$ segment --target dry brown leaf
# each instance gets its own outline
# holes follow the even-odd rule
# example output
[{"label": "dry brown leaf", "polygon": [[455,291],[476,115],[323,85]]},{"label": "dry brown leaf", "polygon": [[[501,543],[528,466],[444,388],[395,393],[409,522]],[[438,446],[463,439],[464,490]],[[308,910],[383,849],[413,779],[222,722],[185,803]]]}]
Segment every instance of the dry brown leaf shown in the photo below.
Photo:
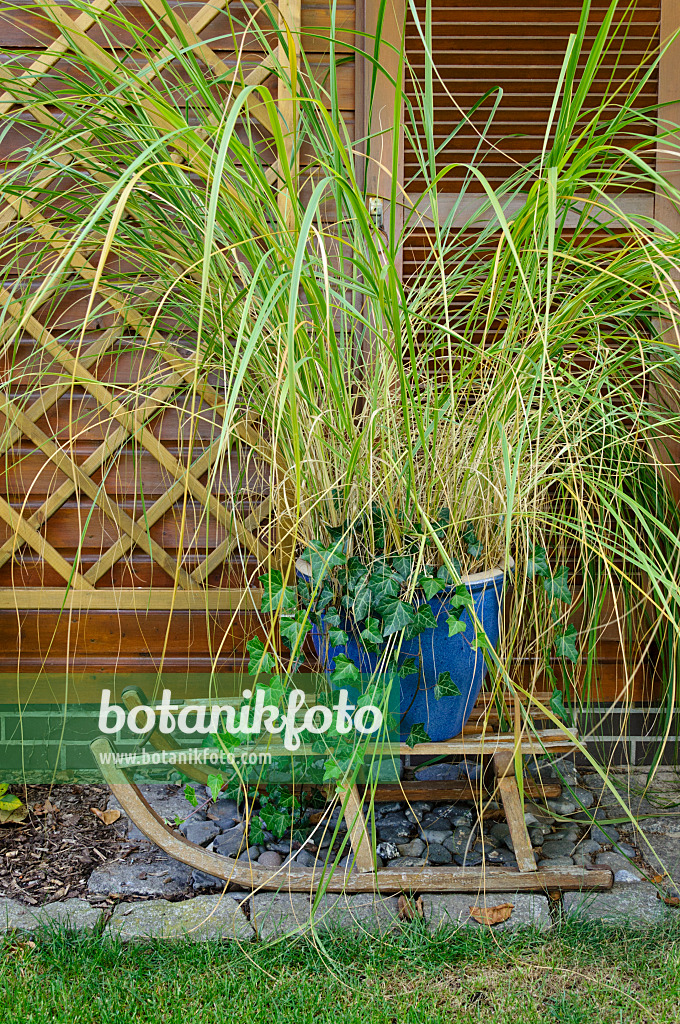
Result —
[{"label": "dry brown leaf", "polygon": [[658,893],[659,898],[661,898],[666,905],[670,907],[680,907],[680,897],[675,895],[664,894]]},{"label": "dry brown leaf", "polygon": [[473,919],[479,923],[490,926],[501,923],[509,919],[514,908],[513,903],[505,903],[491,907],[478,907],[470,906],[470,914]]},{"label": "dry brown leaf", "polygon": [[106,825],[111,825],[119,819],[121,815],[121,811],[118,809],[111,809],[103,811],[96,807],[90,807],[90,811]]},{"label": "dry brown leaf", "polygon": [[416,918],[422,918],[424,915],[424,911],[422,897],[414,899],[400,894],[398,901],[398,915],[401,920],[412,920]]},{"label": "dry brown leaf", "polygon": [[665,876],[662,874],[654,874],[648,880],[654,884],[659,884],[663,882]]}]

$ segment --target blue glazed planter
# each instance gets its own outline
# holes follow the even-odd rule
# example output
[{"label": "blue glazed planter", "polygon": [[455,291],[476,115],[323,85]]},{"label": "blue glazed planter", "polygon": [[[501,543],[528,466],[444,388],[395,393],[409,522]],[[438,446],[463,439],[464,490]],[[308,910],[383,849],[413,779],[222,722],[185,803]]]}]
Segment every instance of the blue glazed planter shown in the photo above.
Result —
[{"label": "blue glazed planter", "polygon": [[[400,680],[401,735],[403,740],[407,737],[413,724],[423,723],[427,733],[434,742],[459,736],[471,713],[487,672],[483,651],[470,649],[476,633],[468,611],[464,609],[460,620],[466,623],[466,631],[449,638],[446,620],[449,613],[447,598],[448,591],[442,591],[428,602],[437,621],[436,627],[401,645],[401,657],[412,655],[421,666],[420,677],[417,673]],[[476,615],[483,627],[489,641],[495,649],[498,643],[505,571],[499,568],[462,578],[462,582],[471,594]],[[334,657],[341,653],[352,659],[363,673],[370,674],[376,671],[378,655],[365,653],[353,638],[348,621],[344,628],[351,638],[346,646],[328,647],[326,666],[327,671],[334,671]],[[460,691],[460,696],[435,699],[434,690],[439,674],[447,671]],[[313,625],[311,636],[318,655],[322,657],[323,633]],[[298,572],[308,579],[307,564],[298,559]]]}]

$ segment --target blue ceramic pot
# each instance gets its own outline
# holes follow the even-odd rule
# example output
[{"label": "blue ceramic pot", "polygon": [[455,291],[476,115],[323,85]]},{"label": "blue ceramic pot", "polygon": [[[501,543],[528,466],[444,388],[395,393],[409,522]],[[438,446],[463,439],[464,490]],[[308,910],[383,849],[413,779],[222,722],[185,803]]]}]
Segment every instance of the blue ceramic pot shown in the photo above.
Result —
[{"label": "blue ceramic pot", "polygon": [[[447,601],[447,591],[442,591],[428,601],[437,622],[437,627],[429,629],[412,640],[402,642],[400,656],[413,656],[421,667],[421,672],[400,680],[401,735],[403,740],[407,737],[413,724],[422,723],[433,742],[458,737],[469,718],[487,672],[483,651],[470,649],[475,636],[475,629],[467,609],[462,610],[461,621],[466,622],[466,631],[449,638],[446,620],[450,613]],[[495,650],[498,641],[506,571],[499,568],[461,578],[472,598],[476,615]],[[379,655],[365,653],[357,644],[348,621],[343,627],[351,637],[346,646],[328,647],[326,666],[327,671],[333,671],[335,655],[343,654],[352,659],[364,674],[375,673]],[[434,690],[438,677],[441,672],[448,672],[460,691],[460,696],[435,699]],[[322,656],[323,632],[313,625],[311,636],[318,655]],[[308,563],[298,560],[298,571],[301,576],[310,578]]]}]

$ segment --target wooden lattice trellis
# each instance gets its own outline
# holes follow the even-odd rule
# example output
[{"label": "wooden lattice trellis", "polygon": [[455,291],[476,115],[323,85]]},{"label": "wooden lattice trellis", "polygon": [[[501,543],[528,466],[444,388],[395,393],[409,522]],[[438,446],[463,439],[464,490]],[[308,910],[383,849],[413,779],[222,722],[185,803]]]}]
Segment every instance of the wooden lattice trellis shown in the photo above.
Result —
[{"label": "wooden lattice trellis", "polygon": [[[246,515],[219,493],[225,475],[215,470],[225,458],[220,391],[205,381],[196,389],[193,363],[138,311],[98,278],[96,266],[80,250],[69,262],[73,276],[111,310],[116,322],[85,348],[66,345],[39,318],[40,308],[23,308],[5,288],[0,290],[6,318],[0,341],[5,346],[16,332],[26,332],[41,360],[49,359],[54,380],[27,404],[16,400],[8,383],[0,395],[5,427],[0,449],[7,463],[8,498],[0,496],[0,517],[8,535],[0,547],[0,570],[24,548],[30,549],[61,583],[57,586],[0,586],[0,607],[34,609],[225,610],[250,607],[257,594],[247,588],[210,584],[210,578],[238,549],[242,557],[252,555],[260,565],[285,558],[289,547],[279,534],[277,549],[271,550],[272,501],[264,492]],[[66,55],[72,43],[106,69],[114,65],[104,49],[87,35],[103,13],[115,8],[115,0],[94,0],[89,11],[74,16],[58,4],[44,9],[60,33],[26,70],[15,76],[0,72],[6,91],[0,98],[0,112],[7,116],[17,104],[40,125],[51,120],[30,98],[30,87]],[[53,520],[69,501],[79,503],[82,496],[101,512],[113,537],[87,569],[80,564],[81,544],[69,558],[48,537]],[[139,514],[110,494],[105,480],[113,462],[133,445],[143,459],[150,457],[167,484]],[[227,0],[215,0],[202,6],[188,22],[159,0],[149,0],[147,7],[177,46],[190,45],[209,71],[224,75],[228,69],[221,56],[199,37],[228,5]],[[195,565],[186,567],[181,535],[178,552],[170,552],[152,532],[174,508],[189,501],[203,509],[206,533],[215,533],[216,542],[194,558]],[[100,372],[119,356],[125,330],[142,338],[160,359],[151,393],[143,394],[133,378],[122,396],[119,381],[110,381]],[[85,456],[72,431],[49,430],[61,399],[73,396],[74,388],[96,403],[100,423],[105,425],[99,445]],[[69,242],[32,203],[38,191],[28,191],[19,198],[8,194],[0,218],[0,233],[18,219],[33,230],[44,248],[61,255]],[[50,469],[60,482],[32,509],[30,479],[24,493],[11,494],[11,479],[23,476],[10,459],[27,441],[43,458],[42,476]],[[174,403],[176,390],[193,386],[193,405],[189,413],[176,402],[179,418],[191,420],[199,441],[176,455],[154,426]],[[113,569],[135,549],[143,550],[164,575],[165,585],[145,587],[107,587]],[[300,0],[281,0],[279,18],[287,44],[280,43],[276,59],[283,68],[296,58],[301,21]],[[276,454],[245,418],[232,429],[232,437],[264,463],[276,467]],[[40,173],[40,185],[83,159],[83,138],[68,143],[56,164]],[[295,152],[293,137],[294,104],[286,90],[285,76],[279,79],[278,96],[283,119],[290,127],[290,155]],[[245,86],[265,82],[272,72],[273,60],[269,54],[244,79]],[[205,170],[205,156],[187,148],[181,154],[190,166]],[[265,130],[271,129],[265,109],[250,100],[250,111]],[[141,83],[158,74],[157,65],[145,63],[136,73]],[[146,108],[152,123],[164,129],[163,117],[151,107]],[[291,205],[282,187],[279,200],[285,217]],[[157,61],[173,52],[170,45],[157,51]],[[278,168],[270,167],[270,181],[278,179]]]}]

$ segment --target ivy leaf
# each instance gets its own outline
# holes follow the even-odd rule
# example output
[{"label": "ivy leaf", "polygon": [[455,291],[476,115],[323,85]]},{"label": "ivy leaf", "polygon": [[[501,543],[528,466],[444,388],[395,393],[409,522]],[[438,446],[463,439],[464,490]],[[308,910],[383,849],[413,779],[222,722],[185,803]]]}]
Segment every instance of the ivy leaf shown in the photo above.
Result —
[{"label": "ivy leaf", "polygon": [[189,785],[185,785],[184,790],[184,796],[193,808],[198,806],[198,800],[196,796],[194,787]]},{"label": "ivy leaf", "polygon": [[571,724],[571,716],[564,703],[562,690],[555,688],[549,702],[550,708],[555,716],[567,725]]},{"label": "ivy leaf", "polygon": [[[446,586],[451,586],[456,582],[452,574],[446,566],[441,566],[437,572],[437,578],[443,581]],[[457,558],[452,558],[451,561],[453,568],[459,578],[462,571],[460,563]]]},{"label": "ivy leaf", "polygon": [[283,575],[280,570],[274,570],[269,573],[258,578],[263,587],[263,594],[261,608],[262,613],[279,613],[283,615],[290,614],[297,609],[297,588],[292,586],[284,586]]},{"label": "ivy leaf", "polygon": [[281,811],[269,805],[260,811],[260,818],[264,823],[266,829],[273,834],[276,839],[279,839],[286,831],[290,824],[291,818],[290,814],[285,811]]},{"label": "ivy leaf", "polygon": [[436,628],[437,621],[429,604],[426,603],[419,606],[416,611],[412,624],[408,628],[405,633],[405,639],[410,640],[430,628]]},{"label": "ivy leaf", "polygon": [[411,726],[409,734],[405,742],[411,748],[415,747],[417,744],[425,742],[430,742],[430,738],[426,731],[423,723],[416,723]]},{"label": "ivy leaf", "polygon": [[578,659],[578,650],[576,646],[576,639],[578,635],[575,625],[572,623],[562,632],[557,632],[555,638],[555,647],[558,657],[565,658],[575,664]]},{"label": "ivy leaf", "polygon": [[351,592],[357,588],[360,584],[368,575],[368,571],[359,558],[355,556],[351,556],[347,561],[345,570],[341,571],[338,578],[342,585],[346,587]]},{"label": "ivy leaf", "polygon": [[253,816],[249,822],[248,831],[248,836],[251,843],[256,844],[261,844],[267,841],[267,838],[263,824],[260,818]]},{"label": "ivy leaf", "polygon": [[0,782],[0,797],[1,797],[7,792],[8,788],[8,783]]},{"label": "ivy leaf", "polygon": [[471,524],[468,524],[462,535],[462,539],[467,543],[467,552],[471,557],[476,558],[480,557],[483,551],[483,545],[479,540]]},{"label": "ivy leaf", "polygon": [[548,579],[550,575],[550,569],[547,561],[545,548],[534,546],[531,555],[527,561],[527,575],[530,579],[536,576],[540,576]]},{"label": "ivy leaf", "polygon": [[305,607],[310,605],[311,601],[311,591],[306,579],[298,578],[297,585],[298,594],[301,602]]},{"label": "ivy leaf", "polygon": [[207,778],[207,784],[210,791],[212,801],[216,802],[219,794],[224,784],[224,780],[221,775],[209,774]]},{"label": "ivy leaf", "polygon": [[385,637],[394,633],[398,632],[415,621],[416,615],[411,605],[395,598],[390,598],[380,604],[379,610],[383,620],[383,627],[382,632]]},{"label": "ivy leaf", "polygon": [[[354,598],[349,597],[346,607],[352,609],[356,622],[358,623],[365,619],[371,609],[372,599],[372,595],[368,586],[364,585],[355,595]],[[345,597],[341,603],[345,604]]]},{"label": "ivy leaf", "polygon": [[280,675],[274,675],[271,679],[267,687],[258,686],[252,695],[254,699],[258,691],[263,689],[264,695],[263,704],[268,705],[279,706],[288,691],[287,685]]},{"label": "ivy leaf", "polygon": [[341,619],[340,615],[334,607],[328,607],[325,612],[324,617],[324,621],[330,628],[339,628],[341,625]]},{"label": "ivy leaf", "polygon": [[368,618],[366,622],[366,627],[360,634],[361,638],[365,643],[375,645],[383,643],[384,638],[380,630],[380,621],[376,618]]},{"label": "ivy leaf", "polygon": [[470,647],[473,651],[479,650],[484,651],[493,649],[485,633],[478,633],[474,640],[471,642]]},{"label": "ivy leaf", "polygon": [[464,584],[459,584],[448,598],[448,602],[451,609],[462,609],[464,608],[473,609],[473,600],[471,595],[467,588]]},{"label": "ivy leaf", "polygon": [[315,608],[318,613],[323,612],[326,607],[334,600],[334,594],[332,589],[324,585],[322,588],[315,601]]},{"label": "ivy leaf", "polygon": [[400,576],[403,581],[407,581],[410,577],[413,571],[414,559],[407,555],[400,555],[392,558],[391,565],[395,572]]},{"label": "ivy leaf", "polygon": [[402,585],[402,578],[387,566],[382,566],[373,572],[368,580],[368,586],[371,592],[378,602],[386,598],[397,598]]},{"label": "ivy leaf", "polygon": [[452,679],[449,671],[439,673],[434,691],[434,695],[436,700],[449,696],[453,697],[462,695],[460,689]]},{"label": "ivy leaf", "polygon": [[335,669],[330,677],[331,684],[334,688],[343,685],[357,685],[361,680],[360,672],[353,661],[345,655],[340,654],[335,657]]},{"label": "ivy leaf", "polygon": [[442,580],[436,577],[432,577],[422,574],[417,581],[417,585],[423,589],[428,600],[435,596],[439,592],[445,589],[446,585]]},{"label": "ivy leaf", "polygon": [[342,543],[340,539],[326,548],[320,540],[314,540],[309,543],[302,556],[311,565],[313,582],[318,583],[325,576],[329,569],[346,564],[346,557],[342,552]]},{"label": "ivy leaf", "polygon": [[349,640],[348,634],[342,629],[330,629],[328,633],[329,644],[334,647],[337,646],[345,646]]},{"label": "ivy leaf", "polygon": [[567,566],[561,566],[552,577],[544,579],[543,583],[546,593],[553,599],[558,599],[567,604],[571,604],[572,596],[568,584],[569,570]]},{"label": "ivy leaf", "polygon": [[450,638],[458,634],[466,633],[466,623],[454,614],[453,615],[448,616],[446,620],[449,630],[448,636]]},{"label": "ivy leaf", "polygon": [[341,777],[342,771],[338,764],[332,760],[328,760],[324,762],[324,772],[322,780],[325,783],[337,780]]},{"label": "ivy leaf", "polygon": [[304,610],[298,610],[293,618],[283,620],[280,629],[280,634],[283,641],[290,651],[300,649],[305,636],[311,629],[311,625]]},{"label": "ivy leaf", "polygon": [[255,675],[272,672],[276,665],[276,658],[274,654],[266,650],[264,643],[260,638],[254,638],[245,644],[250,656],[248,664],[248,675]]},{"label": "ivy leaf", "polygon": [[405,678],[418,672],[418,666],[413,657],[407,656],[395,669],[396,674],[401,678]]}]

